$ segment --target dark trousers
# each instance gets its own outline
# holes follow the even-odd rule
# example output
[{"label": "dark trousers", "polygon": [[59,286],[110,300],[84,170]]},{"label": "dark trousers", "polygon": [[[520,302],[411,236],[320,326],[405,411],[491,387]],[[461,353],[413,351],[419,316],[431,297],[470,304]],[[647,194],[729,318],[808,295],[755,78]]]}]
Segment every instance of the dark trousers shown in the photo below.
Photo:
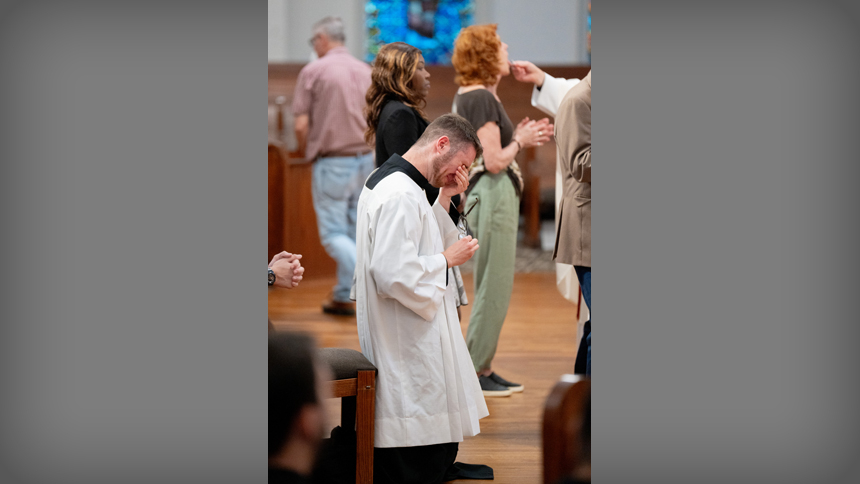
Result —
[{"label": "dark trousers", "polygon": [[[591,377],[591,320],[590,316],[583,329],[583,334],[576,357],[574,369],[574,373],[579,374],[584,374]],[[577,275],[585,303],[591,312],[591,267],[581,266],[573,266]]]},{"label": "dark trousers", "polygon": [[374,448],[374,484],[442,484],[445,479],[446,472],[456,459],[458,448],[458,442],[413,447],[381,448]]}]

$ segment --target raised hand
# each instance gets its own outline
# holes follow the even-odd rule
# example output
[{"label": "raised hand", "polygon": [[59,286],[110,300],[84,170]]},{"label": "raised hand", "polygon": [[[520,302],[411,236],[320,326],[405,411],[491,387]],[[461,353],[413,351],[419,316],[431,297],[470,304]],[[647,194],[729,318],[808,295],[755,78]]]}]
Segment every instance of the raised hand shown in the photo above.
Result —
[{"label": "raised hand", "polygon": [[535,84],[537,87],[541,87],[545,79],[545,72],[538,68],[532,63],[528,61],[513,61],[511,64],[511,71],[517,81]]}]

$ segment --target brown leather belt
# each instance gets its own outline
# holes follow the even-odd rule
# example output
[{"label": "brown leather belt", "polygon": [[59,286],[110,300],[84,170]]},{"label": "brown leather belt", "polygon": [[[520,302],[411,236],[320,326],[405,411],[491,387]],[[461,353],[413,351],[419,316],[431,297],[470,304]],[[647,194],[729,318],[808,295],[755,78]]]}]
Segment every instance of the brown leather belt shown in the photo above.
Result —
[{"label": "brown leather belt", "polygon": [[357,157],[366,155],[372,152],[370,149],[365,151],[346,151],[332,152],[319,155],[320,158],[345,157]]}]

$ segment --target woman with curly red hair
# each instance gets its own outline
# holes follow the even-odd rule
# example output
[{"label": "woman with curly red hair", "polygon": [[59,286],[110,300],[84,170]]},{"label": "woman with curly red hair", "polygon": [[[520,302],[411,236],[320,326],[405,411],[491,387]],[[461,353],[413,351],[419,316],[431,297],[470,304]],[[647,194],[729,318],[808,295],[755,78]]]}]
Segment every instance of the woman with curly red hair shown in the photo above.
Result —
[{"label": "woman with curly red hair", "polygon": [[470,183],[465,207],[472,208],[467,221],[481,245],[474,257],[475,299],[467,332],[467,344],[485,396],[506,396],[523,390],[523,385],[505,380],[493,371],[491,366],[512,293],[519,213],[519,200],[523,187],[522,175],[515,158],[522,148],[540,145],[552,138],[553,126],[546,117],[538,122],[525,117],[515,128],[496,93],[501,77],[511,74],[507,45],[499,38],[495,24],[464,27],[455,41],[452,62],[457,73],[455,80],[460,86],[453,103],[453,111],[469,120],[476,130],[484,151],[470,168]]}]

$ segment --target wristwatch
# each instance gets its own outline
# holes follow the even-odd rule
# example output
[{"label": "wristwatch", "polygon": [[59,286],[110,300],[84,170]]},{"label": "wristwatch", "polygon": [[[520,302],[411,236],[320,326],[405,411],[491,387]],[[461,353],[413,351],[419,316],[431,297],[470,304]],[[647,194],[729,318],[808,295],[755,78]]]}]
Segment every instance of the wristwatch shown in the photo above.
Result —
[{"label": "wristwatch", "polygon": [[274,272],[270,267],[268,270],[268,285],[270,286],[274,285],[274,284],[276,280],[276,276]]}]

